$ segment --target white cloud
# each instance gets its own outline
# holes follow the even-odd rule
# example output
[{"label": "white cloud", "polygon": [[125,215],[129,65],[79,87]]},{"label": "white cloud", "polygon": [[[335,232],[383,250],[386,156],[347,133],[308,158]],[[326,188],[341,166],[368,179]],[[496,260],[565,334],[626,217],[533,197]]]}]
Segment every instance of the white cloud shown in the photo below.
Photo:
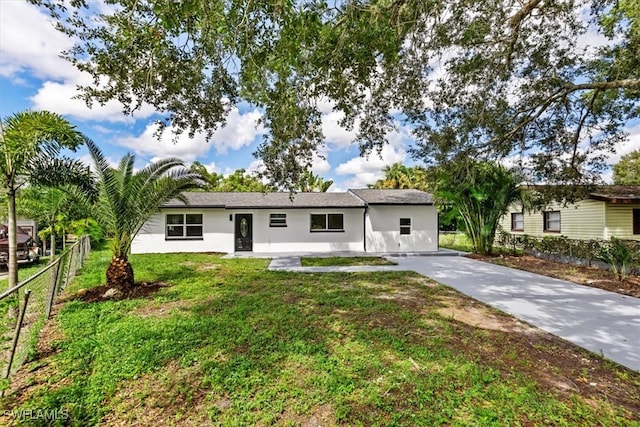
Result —
[{"label": "white cloud", "polygon": [[620,161],[621,157],[632,152],[640,149],[640,123],[636,123],[636,125],[624,130],[630,135],[625,142],[616,147],[615,153],[610,156],[607,163],[611,165],[615,165]]},{"label": "white cloud", "polygon": [[364,188],[368,184],[372,184],[384,175],[382,171],[383,168],[398,162],[404,162],[407,156],[406,151],[400,146],[396,146],[389,144],[383,147],[380,155],[374,152],[367,157],[355,157],[339,165],[336,169],[337,175],[352,175],[354,176],[343,181],[349,188]]},{"label": "white cloud", "polygon": [[214,133],[212,140],[218,153],[225,154],[228,149],[237,150],[252,144],[256,137],[264,134],[265,130],[262,124],[257,125],[257,121],[261,118],[262,114],[256,109],[241,115],[237,107],[231,108],[227,117],[227,122],[225,126]]},{"label": "white cloud", "polygon": [[72,65],[58,55],[63,51],[69,49],[73,46],[73,40],[55,29],[50,22],[48,16],[43,13],[36,7],[25,1],[10,1],[2,0],[0,4],[0,75],[7,77],[13,77],[17,74],[27,70],[36,77],[43,79],[67,79],[76,76],[78,72]]}]

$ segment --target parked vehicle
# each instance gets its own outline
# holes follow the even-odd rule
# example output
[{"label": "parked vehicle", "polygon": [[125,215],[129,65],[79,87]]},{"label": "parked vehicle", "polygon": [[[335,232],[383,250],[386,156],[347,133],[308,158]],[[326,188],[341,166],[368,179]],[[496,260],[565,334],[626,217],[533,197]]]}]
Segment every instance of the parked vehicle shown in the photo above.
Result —
[{"label": "parked vehicle", "polygon": [[[34,239],[26,231],[19,227],[17,229],[17,258],[18,262],[23,262],[34,263],[39,261],[40,251]],[[0,225],[0,266],[7,264],[9,259],[8,252],[8,227],[5,225]]]}]

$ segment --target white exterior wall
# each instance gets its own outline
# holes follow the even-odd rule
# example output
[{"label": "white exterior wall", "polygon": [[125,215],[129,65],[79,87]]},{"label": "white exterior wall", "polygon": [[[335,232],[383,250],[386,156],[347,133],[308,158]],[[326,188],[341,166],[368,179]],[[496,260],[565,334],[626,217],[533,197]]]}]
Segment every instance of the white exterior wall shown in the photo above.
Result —
[{"label": "white exterior wall", "polygon": [[[235,210],[225,209],[164,209],[153,217],[135,238],[132,245],[132,253],[212,252],[220,252],[231,253],[235,251],[234,239],[235,225],[235,214],[252,214],[253,236],[253,252],[321,252],[364,251],[363,224],[363,208],[339,209],[242,209]],[[203,214],[203,238],[191,240],[165,240],[166,214],[182,214],[183,213]],[[344,231],[310,232],[310,213],[343,213]],[[287,213],[287,227],[269,227],[269,217],[271,213]]]},{"label": "white exterior wall", "polygon": [[[202,252],[234,252],[234,223],[229,220],[229,212],[224,209],[164,209],[159,213],[154,215],[151,219],[143,228],[133,241],[131,251],[133,253],[160,253],[189,252],[193,253]],[[182,214],[184,213],[203,214],[203,238],[195,240],[165,240],[166,214]]]},{"label": "white exterior wall", "polygon": [[[305,209],[284,210],[272,209],[228,211],[235,213],[253,213],[253,251],[269,253],[276,252],[321,252],[364,251],[363,226],[363,214],[364,208],[336,209]],[[322,214],[339,213],[343,214],[343,221],[344,231],[310,231],[310,217],[312,213]],[[271,213],[286,213],[287,227],[269,227],[269,218]]]},{"label": "white exterior wall", "polygon": [[[425,251],[438,251],[438,214],[435,206],[383,206],[373,205],[368,208],[366,228],[367,232],[366,251],[371,252],[402,252]],[[411,218],[411,235],[400,235],[400,218]]]}]

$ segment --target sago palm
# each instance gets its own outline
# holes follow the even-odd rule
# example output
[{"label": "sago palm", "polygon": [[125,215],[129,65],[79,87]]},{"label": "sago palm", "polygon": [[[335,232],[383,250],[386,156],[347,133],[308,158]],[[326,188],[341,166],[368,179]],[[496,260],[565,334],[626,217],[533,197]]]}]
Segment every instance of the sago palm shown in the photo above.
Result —
[{"label": "sago palm", "polygon": [[113,256],[106,274],[107,286],[123,289],[135,286],[133,269],[128,259],[132,242],[134,238],[143,226],[159,208],[164,203],[173,198],[186,202],[181,191],[197,186],[200,182],[200,176],[186,168],[181,160],[174,158],[169,158],[157,161],[137,171],[134,170],[135,155],[129,153],[122,158],[115,169],[111,166],[95,143],[88,141],[87,145],[94,162],[100,195],[96,211],[96,217],[103,227],[107,236],[111,241]]}]

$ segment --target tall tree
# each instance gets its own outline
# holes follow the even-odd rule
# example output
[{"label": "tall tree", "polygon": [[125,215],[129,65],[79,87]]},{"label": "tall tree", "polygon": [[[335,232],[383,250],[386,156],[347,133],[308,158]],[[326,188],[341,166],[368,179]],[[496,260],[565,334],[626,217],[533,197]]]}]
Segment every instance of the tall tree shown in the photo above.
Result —
[{"label": "tall tree", "polygon": [[187,202],[181,192],[200,184],[200,176],[186,168],[180,159],[168,158],[152,163],[138,171],[134,171],[135,156],[130,153],[123,157],[116,168],[112,168],[97,145],[90,141],[86,142],[94,162],[100,195],[95,215],[110,239],[113,256],[106,273],[107,286],[122,289],[129,289],[135,285],[133,269],[128,259],[132,242],[141,228],[158,210],[160,205],[173,198]]},{"label": "tall tree", "polygon": [[463,159],[441,166],[436,194],[443,204],[450,204],[453,209],[453,214],[458,215],[463,220],[466,231],[472,242],[474,251],[481,254],[491,254],[497,226],[501,217],[507,213],[510,205],[522,197],[518,185],[518,181],[514,173],[502,166],[489,162],[481,162],[471,159]]},{"label": "tall tree", "polygon": [[[255,153],[263,159],[268,177],[293,189],[323,142],[320,99],[332,101],[334,109],[345,114],[342,124],[351,129],[358,123],[357,141],[363,152],[380,149],[399,118],[407,121],[422,146],[418,152],[423,160],[447,161],[460,153],[474,157],[496,159],[519,154],[531,158],[532,178],[554,182],[595,180],[606,156],[625,136],[621,131],[628,120],[640,115],[640,29],[637,0],[580,0],[574,1],[504,0],[481,2],[470,0],[347,0],[339,2],[266,0],[262,1],[194,0],[190,1],[110,0],[111,8],[91,9],[92,1],[30,0],[48,7],[61,28],[79,43],[65,55],[79,68],[93,75],[93,83],[83,88],[83,95],[88,102],[121,101],[128,113],[146,103],[168,112],[163,122],[178,131],[213,133],[224,121],[229,106],[243,99],[264,108],[263,124],[271,129]],[[600,36],[601,45],[584,45],[585,36]]]},{"label": "tall tree", "polygon": [[69,159],[56,157],[63,148],[74,150],[85,141],[84,136],[62,116],[46,111],[25,111],[10,116],[4,120],[0,120],[0,182],[7,194],[9,243],[9,289],[17,284],[16,198],[16,191],[29,181],[46,185],[62,185],[72,182],[82,182],[87,189],[91,188],[90,175],[87,168],[79,162]]},{"label": "tall tree", "polygon": [[303,192],[327,192],[333,184],[334,180],[326,180],[322,177],[318,175],[313,174],[309,169],[302,174],[297,190]]},{"label": "tall tree", "polygon": [[86,194],[78,186],[66,185],[58,188],[35,186],[30,186],[20,192],[17,201],[17,212],[21,215],[36,220],[41,225],[39,235],[48,235],[50,240],[49,247],[51,254],[51,262],[55,261],[56,245],[56,238],[59,232],[63,239],[63,251],[66,233],[72,221],[90,217],[90,210],[92,194]]},{"label": "tall tree", "polygon": [[383,167],[384,177],[368,187],[383,189],[387,188],[392,189],[416,189],[424,191],[432,191],[435,178],[431,176],[427,170],[418,166],[408,167],[400,163],[394,163],[394,165]]},{"label": "tall tree", "polygon": [[626,155],[622,156],[620,160],[613,168],[613,183],[617,185],[640,185],[640,150],[636,150]]}]

